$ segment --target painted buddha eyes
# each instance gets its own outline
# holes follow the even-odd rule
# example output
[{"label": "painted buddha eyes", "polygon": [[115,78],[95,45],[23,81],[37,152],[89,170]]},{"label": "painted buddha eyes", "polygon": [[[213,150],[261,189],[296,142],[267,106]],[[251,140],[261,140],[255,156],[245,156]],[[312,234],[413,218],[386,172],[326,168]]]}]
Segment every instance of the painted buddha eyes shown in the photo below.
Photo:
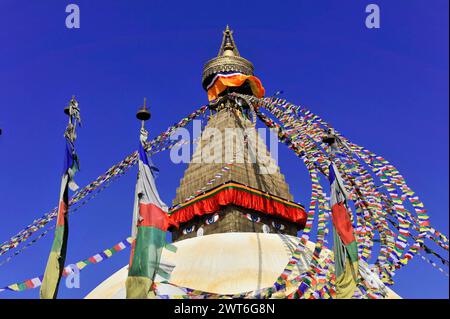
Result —
[{"label": "painted buddha eyes", "polygon": [[245,217],[251,221],[256,223],[261,221],[261,217],[248,213],[244,216],[247,216]]},{"label": "painted buddha eyes", "polygon": [[[212,215],[205,219],[205,223],[206,225],[210,225],[216,223],[219,219],[219,213],[218,215],[217,213]],[[244,215],[247,219],[254,223],[260,223],[261,221],[261,217],[251,213],[248,213]],[[271,224],[276,231],[282,231],[286,229],[286,226],[283,224],[272,220]],[[195,225],[192,225],[183,229],[182,233],[185,235],[192,233],[196,230],[196,229]],[[270,233],[270,228],[268,225],[264,224],[262,229],[264,233]],[[202,236],[203,234],[203,229],[201,226],[198,230],[197,236]]]},{"label": "painted buddha eyes", "polygon": [[209,225],[214,223],[217,222],[218,218],[219,220],[219,216],[218,214],[214,214],[214,215],[207,218],[206,220],[206,224]]},{"label": "painted buddha eyes", "polygon": [[276,230],[284,230],[285,228],[286,227],[282,224],[274,221],[273,220],[272,225]]},{"label": "painted buddha eyes", "polygon": [[[212,224],[217,222],[219,218],[219,214],[214,214],[206,219],[205,222],[208,225]],[[189,234],[194,232],[196,228],[195,225],[193,225],[183,229],[182,233],[185,235]],[[203,236],[203,227],[200,227],[197,232],[197,236]]]},{"label": "painted buddha eyes", "polygon": [[193,225],[189,227],[187,227],[184,229],[183,230],[183,234],[186,234],[184,235],[191,233],[195,230],[195,226]]}]

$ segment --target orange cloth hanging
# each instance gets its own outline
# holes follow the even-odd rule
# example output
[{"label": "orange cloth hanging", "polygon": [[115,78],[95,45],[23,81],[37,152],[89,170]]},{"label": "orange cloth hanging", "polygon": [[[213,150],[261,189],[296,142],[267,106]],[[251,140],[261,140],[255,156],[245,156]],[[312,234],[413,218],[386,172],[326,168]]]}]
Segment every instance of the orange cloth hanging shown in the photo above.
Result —
[{"label": "orange cloth hanging", "polygon": [[238,73],[228,75],[224,74],[220,74],[215,77],[212,84],[207,90],[209,102],[218,98],[219,94],[229,87],[238,87],[244,84],[245,80],[249,82],[251,89],[254,95],[258,98],[262,98],[265,94],[265,90],[260,80],[255,76],[251,76]]}]

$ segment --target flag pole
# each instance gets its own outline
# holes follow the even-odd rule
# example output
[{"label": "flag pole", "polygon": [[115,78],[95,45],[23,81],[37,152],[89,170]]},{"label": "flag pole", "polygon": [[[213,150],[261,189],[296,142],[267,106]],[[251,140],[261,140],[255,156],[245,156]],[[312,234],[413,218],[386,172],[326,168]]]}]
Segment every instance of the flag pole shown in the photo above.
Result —
[{"label": "flag pole", "polygon": [[76,132],[76,127],[81,125],[80,111],[78,102],[73,95],[70,102],[64,109],[64,113],[69,117],[67,126],[64,135],[66,143],[64,166],[61,183],[60,193],[56,225],[53,242],[47,263],[40,291],[40,299],[56,299],[57,297],[59,284],[64,270],[67,248],[69,226],[68,228],[69,195],[69,188],[75,191],[78,187],[73,180],[73,176],[79,168],[78,159],[74,149],[74,143],[77,137]]},{"label": "flag pole", "polygon": [[329,145],[330,158],[329,172],[328,176],[330,184],[330,201],[333,230],[333,250],[335,261],[336,295],[337,299],[351,299],[357,287],[359,281],[358,260],[358,250],[353,228],[350,217],[350,212],[348,208],[347,199],[348,195],[345,189],[344,183],[339,171],[334,162],[336,153],[340,140],[336,135],[333,128],[329,128],[326,136],[323,137],[322,141]]},{"label": "flag pole", "polygon": [[[144,102],[142,106],[136,113],[136,118],[141,121],[139,153],[140,160],[137,181],[134,208],[132,226],[132,234],[133,240],[129,263],[128,276],[126,282],[126,299],[145,299],[152,296],[153,288],[153,278],[148,278],[150,272],[146,271],[149,267],[149,260],[147,253],[149,248],[144,246],[149,243],[142,244],[142,229],[139,223],[144,220],[141,214],[140,196],[145,196],[142,192],[142,184],[144,180],[149,178],[146,173],[141,162],[144,156],[146,162],[148,162],[145,149],[145,145],[148,136],[148,132],[145,127],[145,122],[151,119],[151,114],[146,104],[146,97],[144,97]],[[143,257],[147,255],[147,258]]]},{"label": "flag pole", "polygon": [[136,115],[137,119],[141,121],[140,140],[138,152],[139,154],[139,161],[138,163],[139,171],[136,184],[135,201],[133,217],[133,229],[132,233],[134,238],[126,283],[126,299],[148,299],[155,298],[157,293],[155,284],[156,276],[160,276],[166,280],[168,280],[170,273],[160,267],[160,261],[163,249],[167,247],[166,236],[170,221],[167,214],[168,208],[166,204],[160,198],[156,185],[153,173],[157,170],[153,165],[145,149],[145,144],[147,141],[148,133],[145,129],[145,121],[149,120],[151,115],[146,105],[146,100],[144,100],[144,104],[138,111]]}]

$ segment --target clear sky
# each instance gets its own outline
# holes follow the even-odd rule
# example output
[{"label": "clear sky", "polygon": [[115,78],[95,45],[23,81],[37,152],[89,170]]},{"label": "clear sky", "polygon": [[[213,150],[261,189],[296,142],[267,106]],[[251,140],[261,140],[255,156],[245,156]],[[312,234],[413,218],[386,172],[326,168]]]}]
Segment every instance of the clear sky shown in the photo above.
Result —
[{"label": "clear sky", "polygon": [[[204,62],[216,55],[220,45],[222,31],[227,23],[232,27],[240,53],[254,63],[257,74],[270,94],[282,88],[288,101],[306,106],[331,124],[351,140],[383,156],[396,166],[426,205],[434,227],[448,235],[449,193],[448,169],[449,157],[448,0],[298,1],[138,1],[98,0],[44,1],[0,0],[0,126],[3,130],[0,140],[0,242],[4,241],[57,205],[64,144],[63,133],[67,119],[62,110],[74,93],[78,97],[84,122],[76,142],[82,166],[76,178],[79,185],[84,186],[137,148],[139,125],[134,114],[146,95],[153,115],[148,125],[151,138],[208,101],[201,85],[201,73]],[[136,167],[71,217],[67,263],[76,262],[113,245],[130,234]],[[397,274],[394,288],[401,296],[409,298],[448,298],[449,279],[417,257]],[[53,236],[47,236],[0,269],[0,287],[43,274]],[[129,254],[127,250],[100,264],[88,267],[81,272],[81,289],[60,288],[60,297],[82,298],[104,279],[127,263]],[[305,203],[310,195],[308,178],[301,162],[280,145],[280,165],[296,200]],[[172,165],[166,152],[154,156],[153,161],[161,169],[157,184],[164,201],[170,205],[186,165]],[[381,7],[381,29],[370,30],[365,27],[365,6],[374,2]],[[81,12],[81,29],[65,28],[65,6],[70,3],[79,4]],[[40,292],[36,289],[21,293],[3,292],[0,298],[37,298]]]}]

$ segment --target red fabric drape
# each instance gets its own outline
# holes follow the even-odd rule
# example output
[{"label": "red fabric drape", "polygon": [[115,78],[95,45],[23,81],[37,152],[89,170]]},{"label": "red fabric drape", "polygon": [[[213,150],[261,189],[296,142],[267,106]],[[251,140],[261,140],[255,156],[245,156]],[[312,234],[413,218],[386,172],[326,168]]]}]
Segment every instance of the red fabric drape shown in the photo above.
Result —
[{"label": "red fabric drape", "polygon": [[191,204],[177,210],[169,217],[172,223],[184,223],[190,220],[195,216],[199,216],[216,212],[223,206],[231,204],[250,209],[263,213],[279,217],[298,224],[302,228],[304,227],[306,220],[307,214],[302,208],[289,206],[273,199],[265,197],[235,188],[226,188],[211,196],[201,199]]}]

